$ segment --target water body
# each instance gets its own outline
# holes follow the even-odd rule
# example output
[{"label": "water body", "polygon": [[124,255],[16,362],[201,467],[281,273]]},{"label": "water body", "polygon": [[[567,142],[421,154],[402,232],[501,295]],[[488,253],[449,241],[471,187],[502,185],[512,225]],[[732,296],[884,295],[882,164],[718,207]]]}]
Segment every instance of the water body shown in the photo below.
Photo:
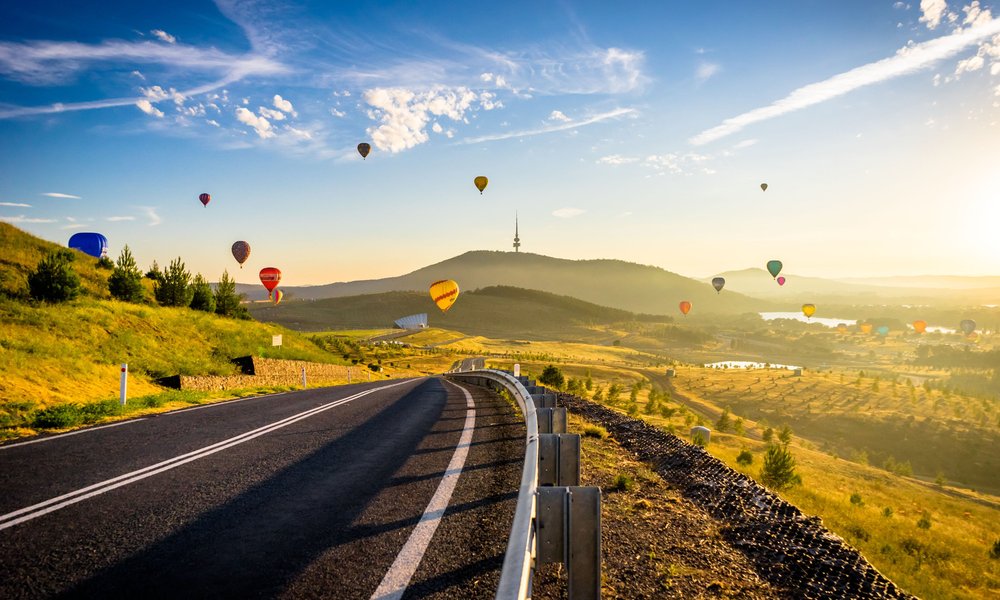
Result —
[{"label": "water body", "polygon": [[708,368],[723,369],[760,369],[769,368],[794,370],[803,368],[799,366],[747,361],[722,361],[720,362],[710,363],[703,365]]},{"label": "water body", "polygon": [[778,319],[791,319],[806,323],[818,323],[827,327],[834,328],[841,324],[851,326],[857,323],[857,319],[840,319],[824,317],[816,317],[808,318],[800,312],[762,312],[758,314],[766,321]]}]

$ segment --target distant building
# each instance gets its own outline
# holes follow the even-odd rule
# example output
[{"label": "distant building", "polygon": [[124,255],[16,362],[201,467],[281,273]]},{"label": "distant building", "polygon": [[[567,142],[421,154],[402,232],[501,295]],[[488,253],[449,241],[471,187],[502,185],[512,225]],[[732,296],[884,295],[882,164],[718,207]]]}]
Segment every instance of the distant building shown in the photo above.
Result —
[{"label": "distant building", "polygon": [[427,328],[428,324],[427,313],[422,313],[403,317],[394,321],[394,327],[397,328],[406,330]]},{"label": "distant building", "polygon": [[515,253],[519,252],[520,242],[518,231],[518,221],[517,214],[515,214],[515,234],[513,246],[515,251]]}]

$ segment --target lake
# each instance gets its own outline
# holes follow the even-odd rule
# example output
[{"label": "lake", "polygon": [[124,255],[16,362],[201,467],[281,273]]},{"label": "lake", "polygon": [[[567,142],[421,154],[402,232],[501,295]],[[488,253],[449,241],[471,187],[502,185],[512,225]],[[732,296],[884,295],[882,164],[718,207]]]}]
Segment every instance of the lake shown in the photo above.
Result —
[{"label": "lake", "polygon": [[816,317],[808,318],[800,312],[760,312],[759,315],[766,321],[778,319],[790,319],[800,321],[806,323],[818,323],[827,327],[834,328],[841,324],[851,326],[857,323],[857,319],[840,319],[824,317]]},{"label": "lake", "polygon": [[794,370],[803,368],[798,366],[769,363],[746,361],[722,361],[720,362],[710,363],[703,365],[708,368],[723,369],[758,369],[769,368]]}]

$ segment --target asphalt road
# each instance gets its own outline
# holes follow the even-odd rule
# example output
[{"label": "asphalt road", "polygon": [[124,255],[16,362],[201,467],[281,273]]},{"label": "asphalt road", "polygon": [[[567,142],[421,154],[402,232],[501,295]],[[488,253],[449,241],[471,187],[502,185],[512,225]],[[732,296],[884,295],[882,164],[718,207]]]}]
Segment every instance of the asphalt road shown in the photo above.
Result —
[{"label": "asphalt road", "polygon": [[300,391],[204,406],[0,448],[0,598],[71,597],[130,598],[391,598],[492,598],[513,514],[523,457],[524,428],[509,406],[485,390],[466,386],[470,394],[437,378]]}]

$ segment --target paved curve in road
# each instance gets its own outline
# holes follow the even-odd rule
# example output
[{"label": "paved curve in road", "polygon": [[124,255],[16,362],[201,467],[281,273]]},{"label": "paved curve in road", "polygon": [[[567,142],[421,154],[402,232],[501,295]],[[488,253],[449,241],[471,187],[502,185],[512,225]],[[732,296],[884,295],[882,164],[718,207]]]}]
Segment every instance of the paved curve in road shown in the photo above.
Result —
[{"label": "paved curve in road", "polygon": [[493,597],[514,509],[523,455],[524,426],[506,403],[484,390],[428,378],[300,391],[206,405],[65,435],[0,445],[0,598],[65,597],[219,598],[278,597],[374,598],[452,598]]}]

